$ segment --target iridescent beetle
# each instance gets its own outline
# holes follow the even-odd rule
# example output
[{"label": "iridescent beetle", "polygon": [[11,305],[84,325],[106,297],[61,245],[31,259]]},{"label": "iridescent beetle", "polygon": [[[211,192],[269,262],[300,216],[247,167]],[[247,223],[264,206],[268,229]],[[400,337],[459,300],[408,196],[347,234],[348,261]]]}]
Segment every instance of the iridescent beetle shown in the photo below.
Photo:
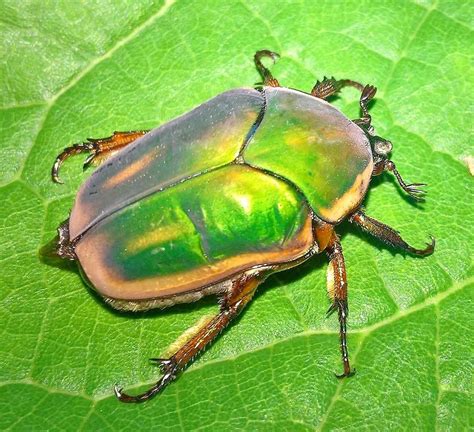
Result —
[{"label": "iridescent beetle", "polygon": [[[161,367],[162,377],[147,392],[132,397],[115,388],[116,397],[123,402],[142,402],[161,391],[234,319],[251,300],[257,288],[270,274],[297,266],[315,254],[325,251],[329,259],[328,291],[332,301],[328,313],[338,312],[343,369],[341,377],[352,375],[346,342],[347,288],[344,258],[334,226],[346,219],[391,246],[419,256],[431,254],[434,249],[434,239],[422,250],[408,245],[395,230],[365,215],[361,209],[371,178],[385,171],[392,171],[402,189],[416,199],[423,198],[422,183],[406,184],[388,157],[393,145],[374,133],[367,107],[377,88],[350,80],[325,79],[317,82],[310,94],[282,87],[260,60],[264,57],[278,58],[276,53],[265,50],[255,53],[255,64],[263,79],[263,86],[257,89],[240,88],[223,93],[169,123],[150,131],[116,132],[109,138],[91,140],[65,149],[57,158],[52,169],[53,181],[60,183],[58,172],[63,161],[73,154],[90,153],[84,165],[103,163],[80,188],[69,218],[59,227],[58,256],[77,261],[86,280],[112,307],[125,311],[140,311],[192,302],[212,293],[219,297],[220,313],[208,321],[169,358],[153,359]],[[352,122],[324,99],[349,85],[361,91],[360,102],[362,117]]]}]

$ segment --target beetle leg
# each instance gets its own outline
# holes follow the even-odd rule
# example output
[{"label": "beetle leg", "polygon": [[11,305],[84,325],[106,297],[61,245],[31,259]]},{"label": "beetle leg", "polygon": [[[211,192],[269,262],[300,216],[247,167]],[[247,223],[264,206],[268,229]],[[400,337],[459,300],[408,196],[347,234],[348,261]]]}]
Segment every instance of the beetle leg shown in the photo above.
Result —
[{"label": "beetle leg", "polygon": [[359,119],[355,120],[354,122],[367,128],[369,128],[371,123],[371,117],[368,111],[368,104],[374,97],[377,91],[376,87],[370,85],[366,85],[362,90],[360,98],[359,103],[363,116]]},{"label": "beetle leg", "polygon": [[328,316],[337,310],[340,329],[340,345],[344,372],[340,375],[336,375],[338,378],[349,377],[355,373],[355,370],[351,371],[347,343],[347,330],[346,325],[348,313],[347,288],[347,282],[344,258],[340,242],[335,232],[333,232],[329,243],[326,249],[326,253],[329,259],[329,265],[327,275],[327,284],[328,292],[333,301],[333,303],[328,310]]},{"label": "beetle leg", "polygon": [[223,298],[221,302],[220,313],[209,321],[190,339],[174,354],[169,359],[152,359],[158,363],[163,374],[159,381],[148,390],[140,395],[132,396],[123,393],[121,389],[115,386],[115,394],[120,401],[128,403],[134,403],[143,402],[149,399],[158,393],[177,377],[180,371],[212,342],[234,318],[236,318],[245,306],[250,302],[257,287],[268,275],[268,273],[250,276],[244,275],[232,283],[232,286]]},{"label": "beetle leg", "polygon": [[383,242],[393,247],[410,253],[419,256],[426,256],[433,253],[435,245],[435,239],[431,236],[431,243],[428,243],[424,249],[416,249],[405,242],[401,237],[398,232],[386,225],[364,214],[361,210],[358,210],[350,216],[349,221],[361,227],[366,232],[377,238]]},{"label": "beetle leg", "polygon": [[322,82],[318,80],[311,91],[311,94],[316,97],[323,99],[325,99],[339,92],[342,88],[347,87],[354,87],[362,92],[365,86],[355,81],[347,79],[337,80],[333,77],[330,78],[324,77]]},{"label": "beetle leg", "polygon": [[318,80],[311,91],[311,94],[316,97],[321,99],[325,99],[335,94],[341,90],[342,86],[340,81],[338,81],[333,77],[330,78],[324,77],[322,82]]},{"label": "beetle leg", "polygon": [[112,136],[98,139],[88,138],[86,142],[79,144],[74,144],[73,146],[65,148],[61,154],[57,156],[52,168],[52,180],[57,183],[62,183],[59,177],[59,170],[63,162],[71,156],[82,153],[90,153],[84,163],[84,169],[88,167],[92,164],[99,164],[116,152],[127,145],[133,142],[148,132],[148,130],[141,130],[139,131],[133,131],[123,132],[115,131]]},{"label": "beetle leg", "polygon": [[405,182],[396,168],[395,164],[389,160],[384,160],[383,163],[383,170],[392,172],[395,176],[401,188],[413,198],[418,201],[423,201],[424,196],[427,192],[419,187],[428,186],[424,183],[418,183],[406,184]]},{"label": "beetle leg", "polygon": [[277,53],[267,50],[261,50],[256,52],[254,56],[254,60],[256,67],[263,79],[263,85],[267,86],[276,87],[281,87],[277,79],[273,77],[269,69],[264,66],[261,61],[261,57],[267,57],[271,58],[274,62],[280,57]]},{"label": "beetle leg", "polygon": [[347,79],[337,80],[333,77],[330,78],[324,77],[323,81],[317,81],[310,93],[314,96],[323,99],[325,99],[339,92],[343,87],[353,87],[359,90],[361,93],[359,104],[363,115],[360,119],[355,120],[356,123],[370,127],[371,117],[368,111],[368,103],[372,100],[376,93],[376,88],[370,85],[365,86],[358,82]]}]

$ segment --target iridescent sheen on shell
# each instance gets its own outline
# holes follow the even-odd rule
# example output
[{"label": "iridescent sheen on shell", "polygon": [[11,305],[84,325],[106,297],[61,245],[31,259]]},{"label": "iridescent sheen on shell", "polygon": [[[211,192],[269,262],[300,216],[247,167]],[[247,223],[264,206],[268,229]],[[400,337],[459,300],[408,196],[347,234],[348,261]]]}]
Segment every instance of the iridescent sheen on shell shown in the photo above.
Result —
[{"label": "iridescent sheen on shell", "polygon": [[270,171],[289,180],[304,193],[315,213],[327,222],[336,223],[359,205],[366,193],[373,169],[373,160],[370,145],[363,131],[332,105],[311,95],[293,89],[267,87],[265,91],[266,101],[266,111],[262,121],[244,154],[245,161],[254,166]]},{"label": "iridescent sheen on shell", "polygon": [[331,105],[310,95],[291,89],[266,87],[263,93],[250,89],[238,89],[223,93],[182,116],[150,132],[105,161],[81,187],[71,214],[69,227],[71,239],[78,238],[75,252],[86,278],[104,296],[112,299],[135,300],[167,298],[192,293],[230,280],[237,275],[252,269],[297,262],[318,250],[312,228],[316,217],[335,224],[360,204],[365,195],[373,168],[372,155],[368,141],[362,130]]},{"label": "iridescent sheen on shell", "polygon": [[284,263],[302,257],[313,245],[311,211],[301,194],[285,182],[245,165],[229,165],[193,178],[127,206],[93,226],[76,245],[76,252],[83,270],[94,287],[104,296],[122,299],[142,299],[173,295],[216,283],[256,266]]},{"label": "iridescent sheen on shell", "polygon": [[113,156],[102,164],[83,185],[79,191],[70,217],[70,234],[73,239],[96,223],[119,209],[131,204],[152,193],[207,170],[212,169],[230,162],[236,157],[248,133],[255,121],[264,103],[263,98],[258,91],[251,89],[236,89],[221,94],[183,115],[151,131]]}]

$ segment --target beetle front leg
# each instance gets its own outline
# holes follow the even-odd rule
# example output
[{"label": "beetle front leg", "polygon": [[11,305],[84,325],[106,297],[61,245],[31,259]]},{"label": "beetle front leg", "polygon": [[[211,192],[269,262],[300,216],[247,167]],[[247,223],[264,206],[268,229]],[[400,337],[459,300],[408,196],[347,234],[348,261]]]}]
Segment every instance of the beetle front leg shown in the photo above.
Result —
[{"label": "beetle front leg", "polygon": [[333,77],[330,78],[324,77],[322,82],[318,80],[311,91],[311,94],[316,97],[323,99],[325,99],[339,92],[342,88],[347,87],[353,87],[363,92],[364,87],[361,83],[351,80],[347,79],[337,80]]},{"label": "beetle front leg", "polygon": [[339,92],[343,87],[353,87],[357,89],[361,92],[359,103],[363,116],[360,118],[353,121],[356,123],[370,128],[371,117],[368,111],[368,104],[375,96],[377,89],[369,84],[365,86],[358,82],[347,79],[337,80],[333,77],[329,78],[324,77],[323,81],[317,81],[311,92],[312,95],[321,99],[325,99]]},{"label": "beetle front leg", "polygon": [[258,274],[253,276],[248,276],[244,275],[232,283],[232,287],[230,289],[222,299],[220,313],[209,321],[189,340],[174,354],[169,359],[151,359],[159,365],[163,375],[157,383],[144,393],[136,396],[131,396],[123,393],[121,389],[115,386],[115,394],[120,401],[127,403],[134,403],[143,402],[151,398],[162,390],[171,382],[176,379],[177,375],[222,332],[233,319],[236,318],[252,298],[258,286],[269,274]]},{"label": "beetle front leg", "polygon": [[269,69],[264,66],[261,61],[261,58],[267,57],[271,58],[274,62],[280,57],[279,54],[268,50],[260,50],[255,53],[254,57],[254,61],[257,68],[263,79],[263,85],[267,86],[276,87],[280,87],[278,80],[274,78]]},{"label": "beetle front leg", "polygon": [[428,243],[424,249],[417,249],[411,246],[403,240],[397,231],[386,225],[366,215],[361,210],[357,210],[354,214],[350,216],[349,221],[356,224],[365,231],[383,242],[393,247],[418,256],[426,256],[433,253],[435,245],[435,240],[433,237],[431,243]]},{"label": "beetle front leg", "polygon": [[63,162],[70,157],[82,153],[89,153],[89,154],[84,163],[84,169],[93,164],[98,165],[113,154],[127,145],[133,142],[148,132],[148,130],[141,130],[137,131],[133,131],[123,132],[115,131],[112,136],[98,139],[88,138],[86,142],[79,144],[74,144],[73,146],[65,148],[61,154],[57,156],[51,171],[53,181],[56,183],[62,183],[59,177],[59,170]]},{"label": "beetle front leg", "polygon": [[341,244],[335,232],[334,231],[326,249],[326,253],[329,259],[329,265],[327,275],[327,287],[329,295],[333,302],[328,311],[328,316],[337,310],[340,329],[340,345],[344,372],[340,375],[335,375],[339,378],[350,377],[356,372],[351,370],[347,345],[347,320],[348,312],[347,289],[347,282],[345,264]]}]

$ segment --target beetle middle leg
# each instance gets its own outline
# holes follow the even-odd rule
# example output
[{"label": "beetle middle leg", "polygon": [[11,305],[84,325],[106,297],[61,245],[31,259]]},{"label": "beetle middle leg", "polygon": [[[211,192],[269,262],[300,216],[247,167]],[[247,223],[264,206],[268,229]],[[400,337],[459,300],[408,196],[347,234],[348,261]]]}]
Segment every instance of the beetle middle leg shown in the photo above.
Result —
[{"label": "beetle middle leg", "polygon": [[428,243],[424,249],[418,249],[411,246],[402,239],[398,232],[386,225],[364,214],[361,210],[358,210],[350,216],[349,221],[356,224],[365,231],[383,242],[393,247],[418,256],[427,256],[434,252],[435,240],[433,237],[431,243]]},{"label": "beetle middle leg", "polygon": [[333,231],[330,241],[326,249],[326,253],[329,259],[328,276],[327,275],[328,292],[333,302],[327,313],[329,315],[336,311],[338,312],[338,317],[340,328],[340,344],[343,366],[343,374],[335,376],[339,378],[352,376],[356,371],[351,371],[347,343],[347,320],[348,312],[347,289],[347,282],[344,258],[340,242],[335,232]]},{"label": "beetle middle leg", "polygon": [[161,391],[171,382],[176,379],[178,373],[184,369],[186,365],[215,340],[215,339],[232,320],[235,319],[244,308],[251,300],[258,286],[269,274],[260,274],[249,276],[245,274],[233,282],[231,287],[222,299],[221,304],[220,313],[210,320],[190,339],[175,353],[170,358],[164,359],[152,359],[159,365],[163,375],[158,382],[145,392],[136,396],[131,396],[124,393],[117,387],[115,387],[115,394],[120,401],[128,403],[134,403],[143,402],[149,399]]},{"label": "beetle middle leg", "polygon": [[110,137],[96,139],[92,138],[88,138],[86,142],[79,144],[74,144],[73,146],[65,148],[61,154],[57,156],[51,171],[53,181],[57,183],[62,183],[59,177],[59,170],[63,162],[71,156],[82,153],[89,153],[89,154],[84,163],[84,169],[93,164],[99,164],[116,152],[139,138],[148,132],[148,130],[140,130],[136,131],[129,131],[125,132],[115,131]]}]

